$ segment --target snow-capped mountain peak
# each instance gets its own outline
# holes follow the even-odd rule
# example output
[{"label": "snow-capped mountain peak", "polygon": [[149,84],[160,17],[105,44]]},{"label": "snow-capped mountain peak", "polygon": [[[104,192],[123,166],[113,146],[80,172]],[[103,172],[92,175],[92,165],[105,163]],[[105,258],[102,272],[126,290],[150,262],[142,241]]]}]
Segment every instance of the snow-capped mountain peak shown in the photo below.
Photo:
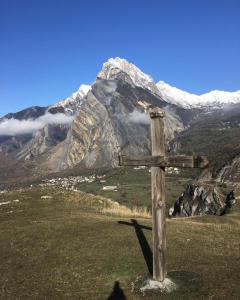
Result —
[{"label": "snow-capped mountain peak", "polygon": [[[163,81],[159,81],[157,84],[153,81],[152,77],[146,74],[133,64],[122,58],[117,57],[115,58],[111,58],[103,64],[102,70],[98,73],[97,77],[98,79],[113,80],[120,78],[132,85],[135,86],[150,90],[154,94],[159,96],[167,102],[187,109],[196,108],[217,108],[229,104],[233,104],[240,103],[240,91],[230,92],[215,90],[199,95],[193,94],[182,90],[172,86]],[[69,97],[61,101],[50,107],[62,107],[71,113],[76,112],[80,107],[85,97],[91,88],[91,86],[82,84],[79,89]]]},{"label": "snow-capped mountain peak", "polygon": [[98,73],[97,78],[100,79],[115,79],[119,73],[124,73],[128,75],[131,79],[134,85],[139,87],[146,88],[150,90],[155,93],[159,93],[154,82],[151,76],[146,74],[133,64],[124,59],[117,57],[115,58],[111,58],[106,62],[103,65],[102,70]]},{"label": "snow-capped mountain peak", "polygon": [[215,108],[213,107],[218,107],[229,104],[233,104],[240,103],[240,91],[232,92],[228,92],[216,90],[211,91],[207,93],[200,95],[192,94],[181,90],[175,87],[173,87],[163,81],[160,81],[156,84],[159,90],[162,97],[165,101],[187,109],[193,108],[210,107]]}]

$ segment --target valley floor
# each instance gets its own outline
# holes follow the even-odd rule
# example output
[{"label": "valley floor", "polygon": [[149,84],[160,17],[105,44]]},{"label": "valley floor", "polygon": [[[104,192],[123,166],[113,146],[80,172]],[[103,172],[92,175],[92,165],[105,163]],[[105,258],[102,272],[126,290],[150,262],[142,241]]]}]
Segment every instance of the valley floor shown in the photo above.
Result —
[{"label": "valley floor", "polygon": [[[138,276],[148,275],[151,270],[151,220],[147,218],[138,218],[134,221],[131,212],[124,217],[103,214],[103,208],[111,205],[102,198],[83,193],[52,188],[33,188],[9,192],[0,194],[0,210],[0,275],[0,299],[142,299],[141,294],[132,291],[132,284]],[[177,291],[169,295],[161,295],[157,294],[145,295],[144,299],[240,299],[240,208],[238,203],[229,215],[221,217],[202,217],[168,220],[167,226],[168,264],[169,276],[176,282],[179,287]]]}]

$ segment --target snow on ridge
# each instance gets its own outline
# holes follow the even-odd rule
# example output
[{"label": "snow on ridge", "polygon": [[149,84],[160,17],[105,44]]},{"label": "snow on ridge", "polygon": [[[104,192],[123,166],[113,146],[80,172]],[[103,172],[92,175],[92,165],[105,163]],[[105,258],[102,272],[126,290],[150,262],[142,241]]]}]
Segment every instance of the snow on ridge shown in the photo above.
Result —
[{"label": "snow on ridge", "polygon": [[71,108],[73,106],[80,106],[82,102],[83,99],[91,89],[91,85],[88,85],[82,84],[76,92],[75,92],[69,97],[63,100],[58,102],[50,107],[51,108],[59,107],[63,107],[70,111],[71,112],[73,112]]},{"label": "snow on ridge", "polygon": [[234,92],[227,92],[215,90],[201,95],[192,94],[171,86],[163,81],[159,81],[156,85],[151,76],[144,73],[137,67],[133,64],[122,58],[117,57],[115,58],[111,58],[103,64],[103,67],[96,78],[103,79],[115,79],[118,73],[123,72],[129,75],[134,85],[150,90],[153,94],[159,95],[167,102],[188,109],[192,108],[211,107],[217,107],[222,106],[227,104],[231,104],[240,103],[240,91]]},{"label": "snow on ridge", "polygon": [[[210,107],[214,108],[228,104],[233,104],[240,103],[240,91],[230,92],[215,90],[209,92],[201,95],[192,94],[179,89],[168,84],[163,81],[155,83],[151,76],[144,73],[136,66],[125,59],[117,57],[111,58],[103,64],[102,70],[98,73],[97,78],[110,80],[116,78],[118,74],[122,72],[128,75],[134,85],[148,90],[154,94],[159,96],[167,102],[188,109],[193,108]],[[91,85],[81,85],[79,89],[69,97],[53,105],[52,107],[57,107],[61,106],[71,113],[72,113],[81,106],[84,98],[91,89]]]},{"label": "snow on ridge", "polygon": [[168,102],[184,108],[199,108],[205,106],[212,107],[216,107],[228,104],[233,104],[240,103],[240,91],[230,92],[215,90],[209,92],[201,95],[192,94],[181,90],[175,87],[173,87],[163,81],[158,81],[157,86],[163,99]]},{"label": "snow on ridge", "polygon": [[165,101],[175,105],[184,107],[185,108],[190,108],[195,105],[197,104],[197,102],[196,95],[183,91],[175,87],[173,87],[163,81],[160,81],[156,84],[159,90],[162,97]]},{"label": "snow on ridge", "polygon": [[133,76],[134,79],[134,76],[136,80],[141,80],[145,82],[153,82],[153,80],[151,76],[144,73],[137,67],[133,64],[124,59],[117,57],[115,58],[111,58],[106,62],[103,65],[103,71],[105,68],[107,72],[106,77],[106,79],[109,79],[111,77],[111,73],[114,69],[118,69],[124,72],[128,73]]},{"label": "snow on ridge", "polygon": [[88,85],[82,84],[76,92],[72,94],[72,98],[75,99],[78,97],[82,98],[85,97],[90,90],[91,89],[91,85]]}]

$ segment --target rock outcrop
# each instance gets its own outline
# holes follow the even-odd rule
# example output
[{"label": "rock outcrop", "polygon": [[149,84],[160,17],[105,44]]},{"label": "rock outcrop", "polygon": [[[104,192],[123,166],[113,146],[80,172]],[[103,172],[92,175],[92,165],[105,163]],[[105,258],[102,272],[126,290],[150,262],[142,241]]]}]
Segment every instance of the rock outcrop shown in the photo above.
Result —
[{"label": "rock outcrop", "polygon": [[235,203],[234,192],[232,191],[225,196],[221,193],[219,189],[215,186],[207,184],[203,185],[189,184],[186,189],[181,195],[175,202],[173,207],[170,208],[169,213],[169,217],[185,217],[207,215],[217,215],[219,216],[225,214],[230,207]]},{"label": "rock outcrop", "polygon": [[228,183],[235,184],[239,184],[240,180],[240,155],[233,160],[231,164],[227,165],[224,167],[222,169],[219,173],[217,179],[217,181],[223,183],[223,182]]}]

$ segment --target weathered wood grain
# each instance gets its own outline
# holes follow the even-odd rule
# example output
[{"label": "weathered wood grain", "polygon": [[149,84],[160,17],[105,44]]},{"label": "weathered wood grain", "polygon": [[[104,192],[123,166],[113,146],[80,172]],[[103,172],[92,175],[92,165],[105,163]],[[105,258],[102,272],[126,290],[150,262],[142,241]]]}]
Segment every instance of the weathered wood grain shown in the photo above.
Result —
[{"label": "weathered wood grain", "polygon": [[166,163],[165,160],[164,156],[128,156],[122,155],[120,156],[119,157],[119,165],[122,166],[165,166]]},{"label": "weathered wood grain", "polygon": [[[152,189],[152,202],[153,242],[153,279],[159,281],[164,281],[167,273],[166,266],[166,225],[165,212],[166,208],[165,197],[165,172],[164,167],[153,166],[151,169]],[[152,152],[153,158],[154,156],[165,157],[165,148],[164,125],[164,112],[159,109],[153,109],[150,111],[151,125],[151,130]]]}]

